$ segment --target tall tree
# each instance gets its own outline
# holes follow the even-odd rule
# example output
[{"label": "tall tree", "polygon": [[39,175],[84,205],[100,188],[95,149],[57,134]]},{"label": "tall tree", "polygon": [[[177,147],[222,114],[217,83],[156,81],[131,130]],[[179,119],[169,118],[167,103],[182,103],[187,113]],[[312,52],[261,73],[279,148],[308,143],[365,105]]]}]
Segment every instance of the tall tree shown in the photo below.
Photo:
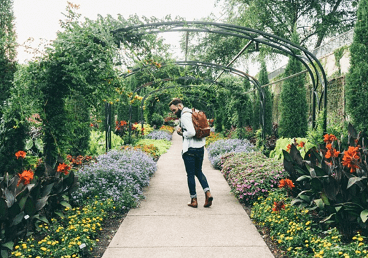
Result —
[{"label": "tall tree", "polygon": [[348,30],[353,28],[356,17],[356,9],[358,0],[263,0],[224,0],[224,6],[227,6],[227,13],[229,22],[257,29],[274,34],[283,38],[290,39],[295,25],[300,36],[300,45],[310,46],[313,48],[319,47],[325,38]]},{"label": "tall tree", "polygon": [[348,113],[349,113],[356,128],[363,131],[367,134],[368,132],[368,79],[368,0],[360,0],[359,7],[357,13],[358,18],[354,32],[354,37],[352,45],[350,47],[350,64],[351,64],[347,78],[346,90],[347,108]]},{"label": "tall tree", "polygon": [[[265,110],[264,123],[264,130],[266,135],[270,135],[272,131],[272,98],[271,93],[269,89],[269,87],[263,87],[263,90],[265,95],[264,112]],[[261,85],[265,85],[269,83],[267,70],[266,63],[263,59],[261,62],[261,68],[259,76],[259,82]],[[257,98],[255,104],[255,114],[254,116],[257,121],[258,119],[258,125],[259,123],[259,113],[261,109],[260,110],[259,94],[256,94]]]},{"label": "tall tree", "polygon": [[16,61],[15,63],[16,52],[15,48],[16,44],[16,35],[14,31],[14,27],[13,0],[0,0],[0,59],[0,118],[2,115],[2,107],[4,106],[4,102],[9,96],[9,90],[11,87],[14,78],[14,74],[16,70]]},{"label": "tall tree", "polygon": [[[279,126],[279,135],[287,138],[300,137],[305,137],[307,130],[307,105],[306,96],[305,79],[302,75],[288,79],[283,82],[281,93],[281,103],[280,107],[281,111],[281,116]],[[302,65],[296,58],[290,57],[289,61],[286,67],[284,75],[287,77],[302,71],[303,70]],[[296,32],[292,36],[292,41],[297,44],[298,42],[298,36]]]}]

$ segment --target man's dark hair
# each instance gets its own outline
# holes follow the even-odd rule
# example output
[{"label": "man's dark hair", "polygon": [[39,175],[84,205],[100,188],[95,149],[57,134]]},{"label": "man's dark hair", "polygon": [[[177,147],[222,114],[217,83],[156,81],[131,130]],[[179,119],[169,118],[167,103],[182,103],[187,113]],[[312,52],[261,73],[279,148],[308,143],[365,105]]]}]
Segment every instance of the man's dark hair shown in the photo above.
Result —
[{"label": "man's dark hair", "polygon": [[173,105],[177,106],[175,105],[182,104],[182,101],[178,98],[174,98],[174,100],[173,98],[169,104],[169,106]]}]

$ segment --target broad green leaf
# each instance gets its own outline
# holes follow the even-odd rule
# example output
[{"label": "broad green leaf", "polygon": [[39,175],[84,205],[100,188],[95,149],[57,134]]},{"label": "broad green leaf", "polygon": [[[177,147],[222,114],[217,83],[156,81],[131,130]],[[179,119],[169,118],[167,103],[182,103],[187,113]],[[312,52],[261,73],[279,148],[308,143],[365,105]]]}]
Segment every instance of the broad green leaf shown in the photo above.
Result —
[{"label": "broad green leaf", "polygon": [[47,224],[50,224],[46,217],[45,216],[42,216],[38,217],[38,219],[39,220]]},{"label": "broad green leaf", "polygon": [[44,196],[46,197],[43,197],[39,199],[36,202],[36,206],[35,204],[36,211],[38,211],[42,209],[46,204],[49,196]]},{"label": "broad green leaf", "polygon": [[333,216],[337,213],[333,213],[331,214],[319,222],[322,223],[323,223],[327,221]]},{"label": "broad green leaf", "polygon": [[8,211],[7,203],[6,203],[5,199],[1,198],[0,199],[0,219],[5,218],[7,217]]},{"label": "broad green leaf", "polygon": [[8,208],[10,208],[15,202],[15,197],[13,193],[8,190],[10,189],[6,188],[5,191],[5,196]]},{"label": "broad green leaf", "polygon": [[302,181],[306,179],[311,179],[311,177],[306,175],[302,175],[304,176],[300,176],[296,181]]},{"label": "broad green leaf", "polygon": [[43,151],[43,145],[44,145],[42,141],[42,139],[38,138],[35,140],[35,145],[37,149],[41,152]]},{"label": "broad green leaf", "polygon": [[317,205],[319,209],[323,210],[324,206],[324,203],[322,199],[315,199],[314,201],[316,205]]},{"label": "broad green leaf", "polygon": [[72,208],[70,204],[69,203],[65,201],[61,201],[60,204],[67,208],[71,208],[70,209]]},{"label": "broad green leaf", "polygon": [[358,177],[351,177],[351,179],[350,177],[347,185],[347,189],[348,189],[353,185],[362,180],[364,178]]},{"label": "broad green leaf", "polygon": [[14,242],[13,241],[9,241],[9,242],[2,244],[2,247],[5,247],[9,249],[9,250],[13,250]]},{"label": "broad green leaf", "polygon": [[50,184],[45,187],[44,188],[42,194],[43,197],[48,196],[52,190],[52,189],[54,185],[54,183],[52,183]]},{"label": "broad green leaf", "polygon": [[36,209],[34,200],[31,198],[27,198],[24,209],[25,213],[31,216],[36,212]]},{"label": "broad green leaf", "polygon": [[24,196],[19,202],[19,206],[21,210],[23,210],[25,206],[26,201],[28,197],[28,195]]},{"label": "broad green leaf", "polygon": [[2,249],[1,252],[1,257],[4,258],[8,258],[8,252],[7,251]]},{"label": "broad green leaf", "polygon": [[61,218],[64,218],[64,214],[61,212],[57,211],[53,212]]},{"label": "broad green leaf", "polygon": [[23,211],[17,215],[13,220],[11,226],[17,225],[23,220],[24,216],[24,211]]},{"label": "broad green leaf", "polygon": [[321,199],[323,200],[324,204],[329,205],[330,205],[329,200],[326,194],[324,193],[321,194]]},{"label": "broad green leaf", "polygon": [[33,146],[33,140],[31,139],[29,139],[26,141],[25,148],[26,151],[31,149]]},{"label": "broad green leaf", "polygon": [[363,223],[365,223],[367,221],[368,217],[368,210],[367,209],[362,211],[361,210],[360,217]]}]

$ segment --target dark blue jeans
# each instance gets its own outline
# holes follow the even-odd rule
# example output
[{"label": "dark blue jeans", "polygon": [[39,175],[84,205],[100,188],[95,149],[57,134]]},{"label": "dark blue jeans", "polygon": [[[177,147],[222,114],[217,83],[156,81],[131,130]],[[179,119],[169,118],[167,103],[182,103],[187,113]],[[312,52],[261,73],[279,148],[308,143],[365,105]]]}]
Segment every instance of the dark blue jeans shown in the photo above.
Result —
[{"label": "dark blue jeans", "polygon": [[197,177],[204,191],[205,192],[210,190],[208,184],[207,180],[205,176],[202,171],[202,167],[204,154],[204,147],[200,148],[189,148],[187,152],[183,154],[183,158],[187,174],[187,176],[188,186],[191,198],[195,198],[197,197],[196,192],[196,187],[195,176]]}]

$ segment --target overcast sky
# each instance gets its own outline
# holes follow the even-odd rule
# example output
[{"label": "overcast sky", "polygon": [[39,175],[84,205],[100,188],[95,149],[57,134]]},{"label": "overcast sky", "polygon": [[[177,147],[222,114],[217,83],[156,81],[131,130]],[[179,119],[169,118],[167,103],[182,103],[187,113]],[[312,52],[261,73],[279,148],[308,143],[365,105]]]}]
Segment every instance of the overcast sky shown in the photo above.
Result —
[{"label": "overcast sky", "polygon": [[[219,7],[215,7],[216,0],[135,0],[131,1],[125,0],[70,0],[69,2],[80,5],[79,13],[84,17],[91,19],[96,19],[98,14],[105,16],[109,14],[116,18],[119,13],[126,18],[130,15],[136,14],[140,16],[163,18],[170,13],[173,18],[179,16],[183,17],[187,20],[199,20],[213,13],[219,18],[221,11]],[[34,42],[31,46],[36,48],[40,42],[40,39],[52,40],[56,38],[56,33],[60,28],[59,21],[65,17],[61,13],[66,11],[67,0],[14,0],[14,11],[16,31],[18,39],[17,40],[18,44],[23,44],[29,37],[34,38]],[[32,56],[27,54],[23,47],[18,47],[18,59],[21,64]]]}]

